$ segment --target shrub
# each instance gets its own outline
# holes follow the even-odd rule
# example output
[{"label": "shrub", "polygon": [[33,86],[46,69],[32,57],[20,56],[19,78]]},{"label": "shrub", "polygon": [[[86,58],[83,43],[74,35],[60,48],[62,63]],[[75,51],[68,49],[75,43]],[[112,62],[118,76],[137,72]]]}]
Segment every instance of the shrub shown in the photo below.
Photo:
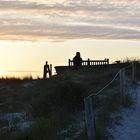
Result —
[{"label": "shrub", "polygon": [[61,108],[67,111],[72,111],[72,112],[83,107],[83,100],[84,96],[86,93],[85,87],[81,83],[67,82],[62,82],[58,84],[57,84],[53,91],[51,92],[47,92],[40,94],[32,99],[31,104],[32,108],[31,109],[32,112],[35,117],[40,116],[45,116],[57,110],[58,112],[58,108]]},{"label": "shrub", "polygon": [[51,95],[54,97],[52,97],[54,104],[56,104],[61,107],[67,109],[65,110],[74,111],[81,108],[82,106],[83,108],[83,100],[84,96],[86,93],[86,91],[83,85],[84,84],[79,83],[69,82],[66,82],[58,84],[54,92],[54,95]]}]

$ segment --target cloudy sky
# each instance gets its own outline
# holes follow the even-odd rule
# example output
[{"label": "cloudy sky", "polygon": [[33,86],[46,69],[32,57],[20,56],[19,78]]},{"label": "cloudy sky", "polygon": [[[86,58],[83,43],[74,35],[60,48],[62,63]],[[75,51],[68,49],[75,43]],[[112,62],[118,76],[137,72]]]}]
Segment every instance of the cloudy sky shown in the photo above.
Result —
[{"label": "cloudy sky", "polygon": [[29,40],[40,39],[49,39],[53,41],[59,40],[78,39],[88,38],[91,39],[136,39],[140,39],[140,0],[105,0],[107,1],[101,0],[40,0],[38,3],[34,0],[0,0],[0,38],[3,39]]},{"label": "cloudy sky", "polygon": [[[140,55],[138,53],[140,45],[140,0],[39,0],[38,2],[35,0],[0,0],[0,60],[0,69],[29,69],[42,70],[40,68],[47,58],[52,63],[56,64],[61,63],[66,65],[68,57],[73,57],[75,51],[82,51],[83,57],[100,58],[108,57],[111,59],[115,59],[124,57],[139,57]],[[116,55],[116,51],[118,52]],[[20,64],[24,64],[24,66]]]}]

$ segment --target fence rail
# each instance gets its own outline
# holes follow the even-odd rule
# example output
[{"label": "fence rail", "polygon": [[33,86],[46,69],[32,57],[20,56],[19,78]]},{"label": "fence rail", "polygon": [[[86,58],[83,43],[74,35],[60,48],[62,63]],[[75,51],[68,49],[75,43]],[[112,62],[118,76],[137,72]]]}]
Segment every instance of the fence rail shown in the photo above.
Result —
[{"label": "fence rail", "polygon": [[104,87],[96,93],[91,93],[94,91],[92,90],[90,91],[90,95],[84,98],[85,112],[85,118],[86,126],[87,130],[88,140],[94,140],[96,131],[96,126],[95,117],[93,105],[94,102],[93,97],[96,96],[97,96],[104,93],[103,91],[109,86],[113,83],[116,78],[119,77],[120,81],[119,79],[120,86],[119,84],[120,88],[120,96],[122,100],[123,103],[125,95],[125,90],[126,74],[126,69],[128,68],[132,68],[132,72],[131,75],[132,73],[131,81],[134,82],[136,81],[135,77],[136,73],[136,66],[134,62],[133,63],[119,70],[111,81]]},{"label": "fence rail", "polygon": [[[83,60],[82,62],[82,66],[93,66],[96,65],[94,66],[99,65],[105,65],[109,64],[109,59],[99,60],[90,60],[88,57],[88,60]],[[75,65],[73,64],[73,60],[68,59],[70,60],[68,60],[68,65],[71,66]]]}]

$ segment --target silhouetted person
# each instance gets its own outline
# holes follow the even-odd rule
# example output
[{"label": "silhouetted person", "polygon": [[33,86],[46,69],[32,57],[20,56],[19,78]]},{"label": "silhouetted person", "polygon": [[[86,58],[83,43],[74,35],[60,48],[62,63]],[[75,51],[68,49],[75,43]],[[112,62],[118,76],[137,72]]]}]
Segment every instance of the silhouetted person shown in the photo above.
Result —
[{"label": "silhouetted person", "polygon": [[80,55],[80,52],[77,52],[75,57],[73,58],[74,68],[75,69],[79,69],[82,65],[82,59]]}]

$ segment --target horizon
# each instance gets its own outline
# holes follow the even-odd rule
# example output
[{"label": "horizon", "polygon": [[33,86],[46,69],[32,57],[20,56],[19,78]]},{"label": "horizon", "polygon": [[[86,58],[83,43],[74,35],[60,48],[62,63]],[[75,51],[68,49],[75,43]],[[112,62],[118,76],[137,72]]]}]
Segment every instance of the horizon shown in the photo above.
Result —
[{"label": "horizon", "polygon": [[[53,2],[50,0],[42,0],[38,1],[32,0],[1,0],[0,5],[1,9],[0,20],[1,25],[0,28],[0,77],[24,77],[24,76],[28,77],[32,75],[34,77],[42,77],[43,73],[43,67],[46,61],[54,66],[63,65],[68,65],[68,59],[72,59],[77,51],[80,52],[83,59],[99,59],[109,58],[110,62],[113,62],[117,60],[123,60],[127,58],[134,59],[140,59],[140,16],[139,18],[140,12],[139,8],[140,6],[140,0],[112,0],[104,2],[104,0],[94,0],[96,1],[89,0],[85,1],[81,0],[73,1],[75,0],[54,0]],[[20,72],[13,72],[11,71],[22,71]],[[29,71],[27,73],[24,71]]]}]

